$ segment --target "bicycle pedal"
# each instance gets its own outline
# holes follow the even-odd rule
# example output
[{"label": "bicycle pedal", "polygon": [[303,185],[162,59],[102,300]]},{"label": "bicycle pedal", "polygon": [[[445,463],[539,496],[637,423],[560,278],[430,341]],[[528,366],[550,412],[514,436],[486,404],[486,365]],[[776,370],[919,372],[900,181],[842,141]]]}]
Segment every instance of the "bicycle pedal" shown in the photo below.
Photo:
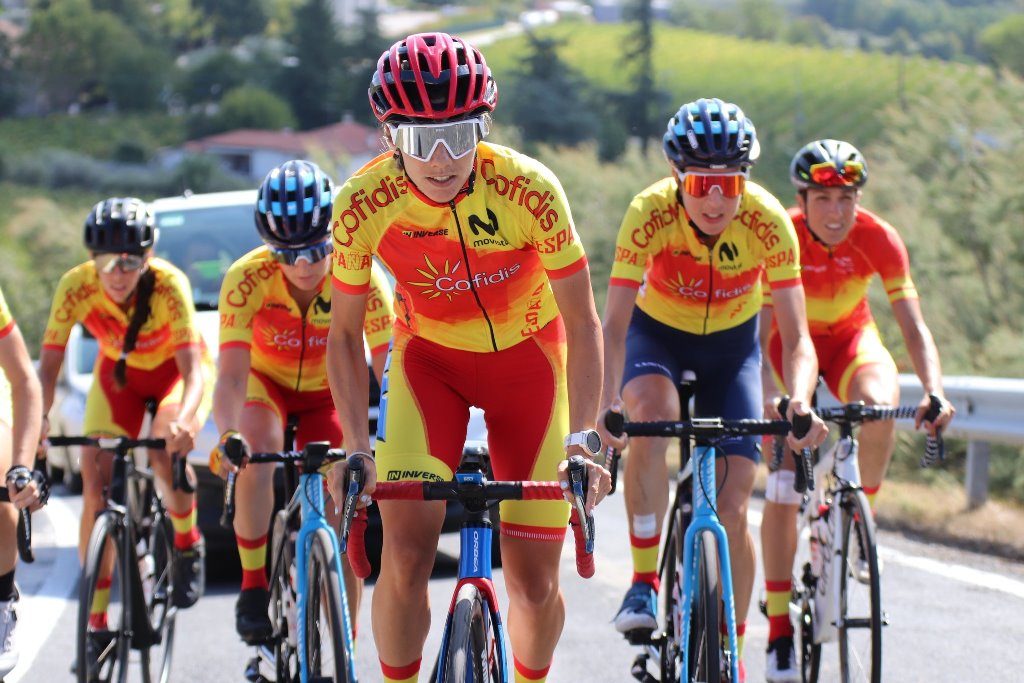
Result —
[{"label": "bicycle pedal", "polygon": [[623,634],[627,641],[634,646],[643,646],[656,644],[657,638],[655,631],[648,629],[641,628],[628,631]]},{"label": "bicycle pedal", "polygon": [[245,679],[251,683],[268,683],[267,681],[260,672],[260,657],[257,656],[250,660],[247,665],[244,674]]},{"label": "bicycle pedal", "polygon": [[890,625],[890,620],[888,612],[883,611],[881,617],[881,622],[883,626],[887,626]]},{"label": "bicycle pedal", "polygon": [[658,683],[657,679],[653,677],[647,669],[647,661],[650,655],[642,654],[636,657],[631,668],[631,675],[638,681],[642,683]]}]

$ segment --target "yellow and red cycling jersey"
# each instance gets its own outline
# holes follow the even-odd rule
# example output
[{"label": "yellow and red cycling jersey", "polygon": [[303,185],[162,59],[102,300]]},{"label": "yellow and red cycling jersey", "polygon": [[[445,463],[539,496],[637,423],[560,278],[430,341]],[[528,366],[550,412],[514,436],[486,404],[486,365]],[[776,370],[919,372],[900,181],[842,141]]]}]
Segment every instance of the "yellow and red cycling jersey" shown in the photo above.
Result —
[{"label": "yellow and red cycling jersey", "polygon": [[12,332],[16,324],[4,297],[2,291],[0,291],[0,339],[4,338]]},{"label": "yellow and red cycling jersey", "polygon": [[[323,279],[319,292],[304,315],[290,293],[285,275],[266,247],[262,246],[250,252],[234,263],[224,277],[219,298],[221,348],[242,347],[251,349],[251,368],[283,387],[302,392],[322,390],[328,387],[326,368],[326,345],[330,322],[331,286],[328,276]],[[390,339],[393,319],[393,296],[383,269],[375,264],[369,267],[369,288],[364,325],[366,341],[373,354],[386,349]]]},{"label": "yellow and red cycling jersey", "polygon": [[799,208],[791,208],[790,213],[796,228],[800,244],[801,276],[806,296],[808,325],[812,336],[841,334],[861,329],[874,322],[867,298],[869,284],[875,273],[880,275],[890,302],[919,296],[910,276],[908,252],[896,229],[876,215],[862,208],[858,208],[854,226],[846,238],[838,245],[828,247],[815,238],[806,224],[805,217]]},{"label": "yellow and red cycling jersey", "polygon": [[633,199],[619,229],[610,284],[638,288],[637,306],[656,321],[687,333],[704,335],[736,327],[756,315],[762,304],[762,272],[775,289],[800,285],[799,252],[795,231],[789,216],[776,198],[757,184],[748,181],[735,217],[710,248],[702,242],[691,225],[678,195],[678,183],[674,177],[668,177],[651,185]]},{"label": "yellow and red cycling jersey", "polygon": [[[0,372],[0,422],[9,425],[13,425],[12,412],[11,389],[5,373]],[[3,295],[2,291],[0,291],[0,340],[6,337],[15,329],[16,324]]]},{"label": "yellow and red cycling jersey", "polygon": [[333,284],[345,293],[362,293],[368,288],[372,255],[377,255],[396,277],[396,332],[402,330],[449,348],[471,351],[497,351],[511,347],[532,336],[559,315],[548,280],[570,276],[587,266],[586,258],[560,184],[551,171],[533,159],[505,147],[479,143],[470,187],[447,205],[432,202],[408,182],[392,154],[384,154],[370,162],[347,181],[335,199],[334,231],[335,253]]},{"label": "yellow and red cycling jersey", "polygon": [[[115,361],[119,358],[134,306],[134,301],[127,311],[109,297],[102,288],[94,263],[90,260],[65,273],[58,285],[43,339],[43,348],[63,351],[73,326],[80,321],[97,340],[102,355]],[[149,267],[157,277],[150,301],[150,314],[140,330],[134,351],[127,356],[127,367],[143,370],[155,369],[174,356],[176,350],[194,344],[202,346],[204,357],[208,355],[194,323],[194,307],[189,282],[184,273],[168,262],[158,258],[150,258]]]}]

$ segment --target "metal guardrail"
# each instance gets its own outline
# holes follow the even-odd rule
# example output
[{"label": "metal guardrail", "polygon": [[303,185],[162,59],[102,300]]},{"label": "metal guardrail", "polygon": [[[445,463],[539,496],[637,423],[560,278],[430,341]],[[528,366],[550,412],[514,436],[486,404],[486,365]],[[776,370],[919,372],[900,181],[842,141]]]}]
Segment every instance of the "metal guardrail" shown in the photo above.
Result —
[{"label": "metal guardrail", "polygon": [[[997,442],[1018,445],[1024,444],[1024,379],[965,376],[945,376],[943,380],[943,388],[947,398],[958,411],[947,432],[947,436],[968,440],[965,486],[969,505],[976,508],[987,500],[989,481],[989,461],[991,442]],[[916,374],[900,374],[899,379],[902,404],[917,403],[924,393]],[[908,421],[897,421],[897,428],[912,432],[913,424]],[[827,406],[837,400],[825,391],[821,403]]]}]

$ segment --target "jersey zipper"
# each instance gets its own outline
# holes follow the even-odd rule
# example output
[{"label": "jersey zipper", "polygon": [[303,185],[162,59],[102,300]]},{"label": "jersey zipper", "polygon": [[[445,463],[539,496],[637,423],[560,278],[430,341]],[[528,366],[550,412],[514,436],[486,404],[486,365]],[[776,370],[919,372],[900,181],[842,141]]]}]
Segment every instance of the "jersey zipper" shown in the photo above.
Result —
[{"label": "jersey zipper", "polygon": [[483,304],[478,291],[474,283],[474,278],[472,270],[470,269],[469,256],[454,199],[448,203],[454,217],[456,225],[464,260],[466,264],[467,277],[470,289],[479,308],[487,324],[493,350],[498,351],[493,325],[489,316]]},{"label": "jersey zipper", "polygon": [[708,248],[709,264],[709,278],[708,295],[706,303],[706,308],[703,329],[703,334],[705,335],[709,334],[707,329],[710,316],[710,308],[713,290],[713,276],[714,272],[713,259],[714,248]]},{"label": "jersey zipper", "polygon": [[307,311],[302,314],[301,331],[301,342],[295,391],[300,391],[304,358],[304,354],[306,346],[306,330],[307,324],[306,315],[308,312],[308,308]]}]

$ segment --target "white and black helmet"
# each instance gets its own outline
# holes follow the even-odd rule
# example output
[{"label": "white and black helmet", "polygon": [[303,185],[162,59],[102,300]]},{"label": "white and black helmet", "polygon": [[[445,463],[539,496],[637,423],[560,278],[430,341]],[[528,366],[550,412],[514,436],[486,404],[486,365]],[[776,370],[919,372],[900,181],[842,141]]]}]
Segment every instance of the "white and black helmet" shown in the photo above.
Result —
[{"label": "white and black helmet", "polygon": [[128,253],[140,255],[153,247],[156,241],[158,232],[153,214],[149,206],[138,198],[129,197],[125,198],[110,198],[96,204],[90,212],[84,224],[84,244],[92,253]]}]

